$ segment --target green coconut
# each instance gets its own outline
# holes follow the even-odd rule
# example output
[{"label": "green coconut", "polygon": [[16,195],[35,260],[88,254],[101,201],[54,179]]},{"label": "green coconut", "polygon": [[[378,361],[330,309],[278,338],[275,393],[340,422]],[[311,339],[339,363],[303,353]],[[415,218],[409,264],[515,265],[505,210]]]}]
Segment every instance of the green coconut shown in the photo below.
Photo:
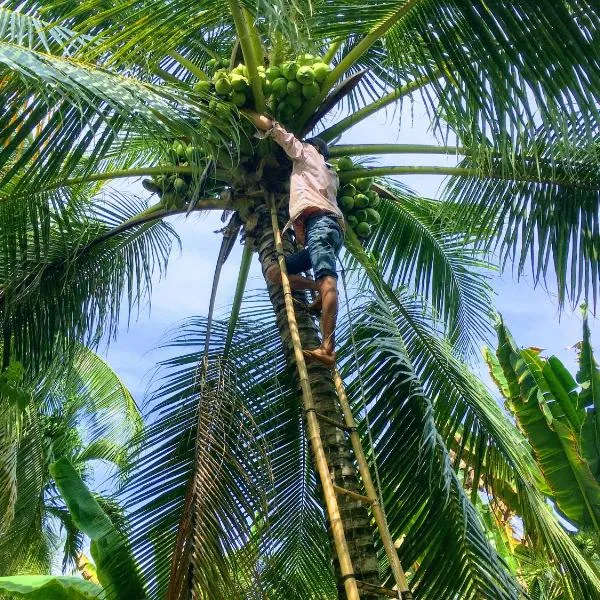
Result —
[{"label": "green coconut", "polygon": [[154,181],[150,179],[145,179],[143,180],[142,181],[142,185],[146,190],[150,192],[159,194],[162,190],[161,186],[160,186]]},{"label": "green coconut", "polygon": [[352,184],[345,184],[341,189],[341,195],[348,196],[355,196],[356,192],[356,187]]},{"label": "green coconut", "polygon": [[313,55],[309,53],[305,53],[298,56],[297,61],[299,65],[312,65],[315,59],[314,55]]},{"label": "green coconut", "polygon": [[173,182],[173,186],[176,192],[176,193],[181,194],[185,193],[187,189],[187,184],[183,178],[177,177]]},{"label": "green coconut", "polygon": [[203,80],[196,82],[194,85],[194,91],[201,93],[206,93],[210,91],[212,85],[210,81],[204,80]]},{"label": "green coconut", "polygon": [[278,106],[278,112],[280,116],[284,119],[288,119],[292,117],[295,113],[295,109],[286,101],[281,101]]},{"label": "green coconut", "polygon": [[315,62],[312,67],[315,79],[319,83],[325,80],[325,79],[331,70],[331,67],[327,64],[323,62]]},{"label": "green coconut", "polygon": [[285,77],[281,77],[274,80],[271,85],[273,93],[277,96],[281,97],[287,93],[287,87],[288,81]]},{"label": "green coconut", "polygon": [[199,156],[199,152],[197,148],[191,145],[186,148],[185,152],[187,161],[190,163],[194,161],[197,156]]},{"label": "green coconut", "polygon": [[377,208],[381,202],[381,198],[377,192],[372,191],[368,194],[369,200],[369,207],[373,208]]},{"label": "green coconut", "polygon": [[296,75],[296,79],[299,83],[303,84],[307,84],[312,83],[315,79],[314,72],[310,66],[303,66],[298,69]]},{"label": "green coconut", "polygon": [[359,222],[355,229],[357,235],[362,238],[366,238],[370,236],[371,234],[371,226],[366,222]]},{"label": "green coconut", "polygon": [[222,57],[218,63],[221,68],[225,69],[229,69],[230,67],[230,58]]},{"label": "green coconut", "polygon": [[213,58],[212,58],[208,60],[206,64],[206,68],[209,70],[212,70],[216,68],[218,62],[217,59]]},{"label": "green coconut", "polygon": [[356,210],[354,214],[360,223],[361,222],[367,222],[367,214],[365,209],[360,209],[362,210]]},{"label": "green coconut", "polygon": [[247,98],[245,93],[243,92],[234,92],[231,96],[231,101],[234,105],[238,107],[242,107],[246,102]]},{"label": "green coconut", "polygon": [[342,209],[343,211],[348,212],[352,210],[354,208],[355,204],[355,199],[351,196],[343,196],[339,198],[338,203]]},{"label": "green coconut", "polygon": [[266,70],[266,76],[268,80],[272,82],[279,78],[283,77],[283,75],[281,69],[277,66],[272,66],[267,69]]},{"label": "green coconut", "polygon": [[271,82],[266,79],[262,81],[262,89],[264,96],[270,96],[272,92],[272,87]]},{"label": "green coconut", "polygon": [[358,190],[362,192],[367,192],[369,189],[371,185],[372,181],[370,178],[363,178],[355,180],[355,185],[357,189]]},{"label": "green coconut", "polygon": [[358,224],[359,222],[355,215],[349,215],[347,218],[347,222],[350,227],[354,229]]},{"label": "green coconut", "polygon": [[185,160],[186,156],[186,145],[182,143],[183,142],[177,140],[173,143],[172,148],[173,152],[176,154],[179,159]]},{"label": "green coconut", "polygon": [[368,207],[369,203],[369,199],[365,194],[361,193],[357,193],[354,197],[355,204],[356,208],[361,209]]},{"label": "green coconut", "polygon": [[298,110],[303,105],[304,101],[304,99],[300,96],[289,95],[286,99],[286,103],[294,108],[294,110]]},{"label": "green coconut", "polygon": [[298,69],[298,64],[293,61],[289,61],[284,63],[281,68],[283,76],[290,81],[295,80]]},{"label": "green coconut", "polygon": [[232,90],[231,84],[228,78],[224,77],[217,80],[215,84],[215,89],[217,94],[224,96],[228,95]]},{"label": "green coconut", "polygon": [[246,90],[249,86],[248,81],[243,75],[235,73],[231,75],[230,80],[231,85],[234,91],[238,92],[242,92]]},{"label": "green coconut", "polygon": [[219,79],[225,78],[228,78],[228,73],[226,69],[218,69],[213,75],[212,80],[215,84]]},{"label": "green coconut", "polygon": [[296,96],[301,96],[302,92],[302,86],[299,82],[295,81],[288,81],[287,88],[287,92],[289,95]]},{"label": "green coconut", "polygon": [[353,169],[354,165],[353,160],[349,157],[345,156],[340,158],[337,163],[338,169],[341,171],[347,171]]},{"label": "green coconut", "polygon": [[306,84],[302,86],[302,95],[308,99],[316,97],[320,92],[319,85],[315,82],[311,82],[313,83]]},{"label": "green coconut", "polygon": [[366,209],[367,215],[367,222],[372,225],[375,224],[379,224],[381,220],[381,219],[380,215],[378,211],[372,208],[368,208]]}]

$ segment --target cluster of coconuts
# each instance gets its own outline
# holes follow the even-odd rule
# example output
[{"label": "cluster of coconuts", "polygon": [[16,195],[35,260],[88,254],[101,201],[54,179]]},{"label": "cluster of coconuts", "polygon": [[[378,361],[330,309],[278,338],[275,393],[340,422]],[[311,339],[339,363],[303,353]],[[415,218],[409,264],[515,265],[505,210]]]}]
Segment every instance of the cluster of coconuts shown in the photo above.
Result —
[{"label": "cluster of coconuts", "polygon": [[[350,183],[340,186],[337,198],[338,204],[349,226],[360,239],[365,240],[369,238],[380,223],[381,219],[380,214],[377,209],[381,200],[379,194],[371,188],[372,178],[365,177],[354,180]],[[345,171],[361,168],[359,164],[355,165],[350,157],[343,157],[338,160],[336,165],[337,171],[341,174]]]},{"label": "cluster of coconuts", "polygon": [[[292,123],[296,115],[307,101],[317,96],[321,90],[320,86],[331,70],[330,65],[324,62],[322,58],[306,53],[298,56],[296,60],[287,61],[280,65],[272,65],[267,68],[259,66],[257,70],[262,86],[264,96],[270,111],[278,120],[285,124]],[[197,91],[212,93],[222,100],[229,101],[239,108],[254,108],[247,68],[244,64],[239,64],[230,70],[228,61],[212,59],[207,64],[207,70],[213,71],[211,80],[198,81],[193,88]],[[213,108],[218,107],[216,102]]]},{"label": "cluster of coconuts", "polygon": [[[180,207],[185,203],[188,192],[192,183],[192,176],[189,174],[176,174],[163,174],[152,176],[152,178],[143,180],[142,184],[145,189],[151,192],[158,194],[163,204],[168,208],[175,208]],[[201,159],[202,155],[199,149],[192,145],[176,139],[172,144],[169,150],[169,154],[170,162],[176,166],[187,166],[198,163]]]}]

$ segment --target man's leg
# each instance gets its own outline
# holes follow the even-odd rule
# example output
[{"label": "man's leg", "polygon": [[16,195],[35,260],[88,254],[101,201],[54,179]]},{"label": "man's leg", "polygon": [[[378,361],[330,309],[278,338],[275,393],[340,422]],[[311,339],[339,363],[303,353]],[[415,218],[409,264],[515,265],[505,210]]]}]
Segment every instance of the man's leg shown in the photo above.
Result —
[{"label": "man's leg", "polygon": [[337,278],[327,275],[320,278],[317,283],[318,285],[322,307],[321,319],[322,341],[321,345],[317,349],[305,351],[305,355],[309,358],[317,359],[328,366],[333,366],[335,362],[335,330],[337,318],[338,306]]},{"label": "man's leg", "polygon": [[[305,249],[285,257],[285,259],[289,282],[292,291],[299,290],[309,290],[318,291],[318,286],[316,282],[298,274],[304,271],[308,271],[311,267],[310,256],[307,250]],[[274,284],[281,285],[282,281],[281,277],[281,273],[278,262],[275,261],[266,271],[266,277]]]},{"label": "man's leg", "polygon": [[337,256],[343,243],[343,235],[339,226],[334,219],[325,217],[314,221],[309,224],[310,228],[307,232],[308,248],[318,287],[322,306],[321,326],[323,338],[321,345],[317,348],[312,350],[305,350],[305,356],[309,359],[316,359],[330,367],[335,365],[335,329],[337,317],[338,305],[336,262]]}]

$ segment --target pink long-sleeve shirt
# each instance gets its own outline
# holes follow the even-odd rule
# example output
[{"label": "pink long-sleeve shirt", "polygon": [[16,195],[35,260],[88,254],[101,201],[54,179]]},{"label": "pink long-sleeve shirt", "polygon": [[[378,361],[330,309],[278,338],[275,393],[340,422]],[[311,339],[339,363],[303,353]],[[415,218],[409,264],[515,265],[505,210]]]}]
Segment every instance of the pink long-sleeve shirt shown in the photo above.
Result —
[{"label": "pink long-sleeve shirt", "polygon": [[294,227],[298,240],[304,244],[304,221],[312,214],[329,214],[343,221],[343,216],[336,199],[339,183],[339,179],[336,172],[325,163],[325,159],[314,146],[302,142],[286,130],[277,122],[273,120],[273,127],[266,132],[286,153],[292,161],[293,165],[290,186],[290,197],[289,206],[290,220]]}]

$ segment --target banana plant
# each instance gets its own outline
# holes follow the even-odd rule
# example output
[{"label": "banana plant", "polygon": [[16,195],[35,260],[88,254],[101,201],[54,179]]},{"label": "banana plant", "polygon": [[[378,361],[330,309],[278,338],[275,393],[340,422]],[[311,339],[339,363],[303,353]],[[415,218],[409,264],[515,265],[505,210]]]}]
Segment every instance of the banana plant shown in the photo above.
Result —
[{"label": "banana plant", "polygon": [[[47,574],[56,557],[61,559],[63,569],[72,569],[84,545],[83,533],[58,493],[55,480],[50,471],[50,465],[61,458],[72,461],[81,477],[88,481],[94,474],[98,464],[103,464],[106,472],[122,479],[131,465],[142,430],[141,415],[131,395],[121,380],[100,357],[86,348],[79,346],[73,352],[71,366],[56,365],[34,383],[28,381],[24,368],[13,363],[3,372],[2,397],[1,473],[0,512],[3,544],[0,550],[0,575]],[[123,523],[122,511],[110,497],[99,494],[97,500],[120,527]],[[64,547],[59,551],[61,541]]]},{"label": "banana plant", "polygon": [[[246,540],[255,514],[276,516],[277,540],[261,547],[264,556],[284,550],[279,577],[268,577],[268,597],[307,598],[319,582],[326,597],[335,597],[331,555],[307,457],[298,441],[304,433],[294,382],[277,388],[278,378],[261,381],[251,362],[253,348],[237,323],[251,256],[256,255],[265,271],[273,252],[268,199],[273,198],[285,221],[290,165],[269,141],[256,141],[242,109],[271,112],[299,137],[316,133],[329,140],[348,198],[364,188],[375,193],[353,201],[379,211],[353,215],[347,246],[367,284],[392,306],[394,350],[387,366],[402,364],[401,375],[426,382],[416,392],[392,377],[397,392],[418,397],[406,439],[396,430],[383,448],[395,448],[397,459],[384,461],[389,483],[419,469],[418,502],[411,502],[390,483],[386,501],[394,537],[407,536],[403,554],[420,566],[411,583],[421,597],[516,598],[518,590],[489,544],[458,480],[449,472],[446,447],[460,423],[475,441],[474,467],[500,475],[508,472],[539,528],[546,551],[570,574],[577,599],[599,594],[600,582],[549,519],[533,486],[532,468],[485,394],[463,380],[454,358],[470,356],[488,325],[490,291],[483,272],[492,250],[520,271],[531,257],[536,281],[556,277],[561,303],[596,296],[598,288],[599,94],[598,6],[587,0],[488,2],[481,0],[367,0],[244,2],[237,0],[134,0],[109,6],[103,1],[4,0],[0,24],[0,315],[6,356],[41,371],[73,340],[92,344],[116,333],[122,301],[133,312],[151,296],[153,273],[164,273],[174,235],[166,217],[210,210],[238,212],[246,248],[231,316],[211,332],[211,368],[221,364],[223,373],[198,378],[189,355],[171,365],[174,379],[158,397],[149,453],[141,455],[130,483],[136,557],[153,593],[204,594],[214,600],[233,597],[235,571],[229,560]],[[339,137],[366,120],[417,96],[423,100],[438,145],[339,144]],[[342,503],[353,560],[367,583],[382,584],[369,512]],[[272,346],[282,339],[280,358],[295,372],[281,290],[269,284],[270,305],[277,315],[266,335]],[[389,178],[419,174],[450,176],[442,203],[427,199]],[[245,472],[232,431],[247,432],[260,415],[270,444],[249,454],[255,459]],[[451,154],[461,161],[453,167],[401,164],[373,167],[376,156]],[[324,425],[326,449],[338,474],[355,472],[347,440]],[[309,371],[324,413],[339,418],[335,392],[328,373],[314,364]],[[318,327],[307,312],[297,311],[303,347],[318,345]],[[258,377],[247,384],[261,397],[253,404],[228,370],[246,349],[238,370]],[[147,177],[145,198],[114,191],[110,182]],[[263,502],[254,485],[272,476],[277,493]],[[268,415],[266,400],[278,395],[274,388],[288,391],[277,415]],[[418,315],[407,288],[421,296],[426,309]],[[410,356],[410,366],[397,361],[403,347]],[[418,462],[421,437],[430,443]],[[279,468],[264,468],[265,452]],[[451,409],[438,399],[448,391]],[[451,541],[459,551],[450,556],[446,549]],[[205,382],[201,399],[194,382]]]},{"label": "banana plant", "polygon": [[546,482],[549,495],[562,515],[578,528],[590,528],[599,533],[600,503],[600,473],[597,466],[600,458],[597,433],[600,422],[600,414],[597,409],[600,398],[600,370],[594,358],[586,314],[583,323],[583,339],[579,346],[579,369],[575,378],[571,375],[560,360],[554,356],[543,358],[539,348],[519,349],[501,319],[497,325],[498,349],[495,356],[488,349],[485,354],[490,371],[517,423],[528,439]]}]

